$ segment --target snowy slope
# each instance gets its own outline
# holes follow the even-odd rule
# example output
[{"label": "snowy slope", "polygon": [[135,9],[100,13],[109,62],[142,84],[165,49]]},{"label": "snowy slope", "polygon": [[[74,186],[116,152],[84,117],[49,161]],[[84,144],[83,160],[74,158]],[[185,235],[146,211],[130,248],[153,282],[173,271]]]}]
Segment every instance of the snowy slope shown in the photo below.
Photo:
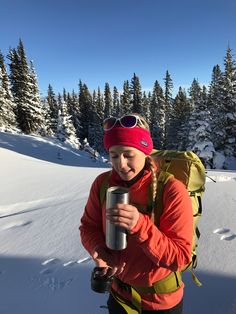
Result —
[{"label": "snowy slope", "polygon": [[[1,178],[0,197],[0,292],[1,296],[0,309],[0,314],[87,314],[108,313],[104,307],[107,295],[93,293],[90,289],[90,274],[94,265],[89,256],[81,244],[78,229],[79,223],[92,181],[100,173],[107,170],[107,164],[93,161],[87,153],[76,151],[52,141],[30,136],[0,133],[0,174]],[[200,224],[201,238],[198,251],[199,259],[197,274],[203,284],[203,288],[196,287],[192,281],[189,272],[185,274],[186,289],[185,306],[184,314],[215,313],[236,313],[236,271],[235,267],[236,229],[236,173],[228,171],[208,171],[208,175],[217,182],[207,179],[206,192],[203,199],[204,213]]]}]

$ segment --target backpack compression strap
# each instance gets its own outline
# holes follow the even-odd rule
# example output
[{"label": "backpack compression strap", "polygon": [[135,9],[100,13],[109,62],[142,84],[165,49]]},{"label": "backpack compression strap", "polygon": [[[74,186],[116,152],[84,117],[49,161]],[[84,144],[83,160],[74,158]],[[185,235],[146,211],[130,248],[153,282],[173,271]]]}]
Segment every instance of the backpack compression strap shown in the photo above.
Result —
[{"label": "backpack compression strap", "polygon": [[156,226],[159,227],[160,222],[160,218],[163,211],[163,197],[164,187],[168,180],[174,177],[173,175],[165,171],[161,171],[158,176],[157,189],[157,191],[156,198],[153,203],[152,214],[152,218]]}]

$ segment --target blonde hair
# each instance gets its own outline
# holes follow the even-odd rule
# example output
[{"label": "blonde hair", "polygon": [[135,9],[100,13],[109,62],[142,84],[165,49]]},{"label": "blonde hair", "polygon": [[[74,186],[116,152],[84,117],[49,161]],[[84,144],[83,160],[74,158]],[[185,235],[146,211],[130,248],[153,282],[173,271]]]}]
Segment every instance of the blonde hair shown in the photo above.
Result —
[{"label": "blonde hair", "polygon": [[137,116],[140,120],[140,121],[138,120],[137,126],[139,127],[147,130],[150,131],[149,125],[148,124],[144,117],[137,113],[130,113],[133,115]]},{"label": "blonde hair", "polygon": [[146,162],[147,164],[150,168],[152,176],[152,183],[151,187],[152,191],[152,199],[153,205],[155,204],[157,195],[157,190],[158,178],[156,169],[154,161],[151,156],[147,156],[146,158]]}]

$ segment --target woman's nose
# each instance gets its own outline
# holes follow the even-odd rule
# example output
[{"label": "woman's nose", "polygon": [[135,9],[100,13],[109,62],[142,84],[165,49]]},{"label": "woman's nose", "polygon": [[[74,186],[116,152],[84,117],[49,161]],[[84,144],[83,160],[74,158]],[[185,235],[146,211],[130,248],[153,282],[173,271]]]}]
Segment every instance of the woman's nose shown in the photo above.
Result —
[{"label": "woman's nose", "polygon": [[119,161],[119,168],[121,169],[125,167],[127,163],[126,164],[126,159],[122,156],[120,156]]}]

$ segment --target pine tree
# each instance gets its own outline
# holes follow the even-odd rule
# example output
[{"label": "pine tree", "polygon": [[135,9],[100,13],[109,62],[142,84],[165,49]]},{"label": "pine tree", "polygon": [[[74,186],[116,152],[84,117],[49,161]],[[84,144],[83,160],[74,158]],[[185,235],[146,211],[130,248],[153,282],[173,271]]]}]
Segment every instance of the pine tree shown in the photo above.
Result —
[{"label": "pine tree", "polygon": [[188,136],[186,127],[188,123],[190,115],[191,110],[189,101],[188,101],[185,90],[184,90],[180,87],[179,86],[179,90],[173,102],[173,103],[172,111],[170,117],[170,122],[169,135],[171,139],[171,141],[168,146],[169,149],[186,150],[187,136]]},{"label": "pine tree", "polygon": [[17,119],[20,127],[22,131],[26,133],[39,132],[41,131],[43,120],[41,106],[37,92],[36,83],[37,85],[36,79],[35,72],[29,68],[27,61],[23,44],[20,39],[17,49],[10,50],[8,57],[11,61],[10,68],[10,78],[14,100],[17,105]]},{"label": "pine tree", "polygon": [[172,114],[172,106],[173,100],[172,98],[173,82],[169,73],[167,69],[166,74],[166,75],[164,79],[165,88],[164,89],[165,109],[165,122],[164,141],[164,147],[167,147],[170,142],[171,144],[171,133],[169,136],[170,118]]},{"label": "pine tree", "polygon": [[71,116],[69,116],[67,107],[66,103],[59,93],[58,100],[58,104],[59,108],[58,113],[57,137],[61,142],[68,143],[74,147],[75,148],[79,149],[80,147],[80,143],[76,135],[76,131],[73,125],[71,118]]},{"label": "pine tree", "polygon": [[150,92],[149,92],[147,97],[145,90],[143,93],[142,102],[143,106],[142,111],[143,112],[142,115],[145,119],[147,121],[149,121],[150,114],[150,110],[151,96]]},{"label": "pine tree", "polygon": [[128,113],[132,112],[131,96],[130,91],[129,82],[130,81],[126,80],[123,85],[123,93],[120,98],[121,98],[120,103],[120,116],[122,116]]},{"label": "pine tree", "polygon": [[236,63],[232,56],[232,51],[230,47],[228,47],[224,61],[224,65],[225,69],[224,74],[224,92],[223,99],[225,115],[224,116],[224,125],[226,133],[225,144],[225,152],[226,156],[232,156],[236,157]]},{"label": "pine tree", "polygon": [[113,91],[113,99],[112,112],[112,116],[118,117],[119,115],[120,117],[120,107],[119,94],[117,89],[116,86],[114,86]]},{"label": "pine tree", "polygon": [[84,142],[86,146],[88,145],[91,147],[95,147],[96,137],[96,128],[97,122],[96,124],[97,118],[97,110],[96,106],[97,98],[97,94],[95,90],[94,89],[92,97],[91,112],[89,124],[88,136],[89,137],[85,139]]},{"label": "pine tree", "polygon": [[58,110],[59,110],[55,94],[53,90],[53,87],[49,84],[47,92],[46,103],[45,102],[46,110],[46,118],[45,116],[46,124],[46,133],[51,136],[55,136],[57,135],[58,115]]},{"label": "pine tree", "polygon": [[30,62],[29,81],[31,97],[30,98],[30,105],[32,109],[31,110],[33,115],[34,123],[38,126],[37,130],[41,133],[41,132],[44,133],[46,127],[45,126],[44,120],[43,118],[44,114],[41,102],[39,89],[37,76],[34,65],[32,59]]},{"label": "pine tree", "polygon": [[149,123],[153,141],[154,145],[154,147],[160,149],[164,148],[165,132],[165,101],[162,88],[161,87],[157,80],[156,80],[154,84],[150,106],[150,118]]},{"label": "pine tree", "polygon": [[104,108],[104,119],[105,119],[110,116],[111,116],[112,112],[112,99],[111,94],[110,87],[108,83],[105,83],[104,98],[105,105]]},{"label": "pine tree", "polygon": [[95,131],[94,148],[100,152],[103,150],[103,134],[102,123],[104,119],[104,101],[103,96],[99,88],[98,87],[97,99],[96,97],[95,106],[95,114],[94,125]]},{"label": "pine tree", "polygon": [[14,104],[12,95],[10,90],[8,77],[4,60],[4,57],[0,50],[0,127],[4,128],[6,130],[11,130],[16,128],[17,126],[15,112],[15,104]]},{"label": "pine tree", "polygon": [[214,144],[216,151],[223,151],[224,149],[226,135],[224,127],[224,120],[223,118],[225,114],[224,107],[223,97],[224,89],[223,74],[221,70],[219,64],[213,67],[211,82],[209,88],[208,103],[208,107],[210,112],[212,135],[212,140]]},{"label": "pine tree", "polygon": [[131,80],[130,93],[131,97],[132,111],[134,113],[138,113],[142,115],[143,114],[142,105],[142,94],[141,85],[139,79],[139,77],[134,73],[133,77]]},{"label": "pine tree", "polygon": [[101,91],[99,87],[97,93],[96,107],[96,111],[100,120],[100,122],[102,122],[104,118],[104,102],[103,93],[102,95]]},{"label": "pine tree", "polygon": [[80,121],[81,126],[80,131],[79,138],[82,140],[86,138],[88,138],[89,133],[89,129],[90,119],[92,111],[92,97],[90,93],[86,84],[83,84],[80,80],[79,85],[79,98],[80,110],[81,114]]},{"label": "pine tree", "polygon": [[29,75],[31,90],[32,100],[32,104],[36,106],[38,106],[40,103],[40,97],[38,83],[37,77],[34,65],[32,59],[30,62],[30,70]]},{"label": "pine tree", "polygon": [[78,96],[76,94],[73,89],[72,94],[67,93],[67,102],[68,112],[71,117],[73,124],[75,128],[78,139],[79,139],[80,129],[81,129],[80,120],[81,113],[80,112],[80,108]]},{"label": "pine tree", "polygon": [[63,88],[63,96],[62,97],[65,103],[67,103],[67,99],[68,101],[67,96],[68,95],[66,90],[67,89]]},{"label": "pine tree", "polygon": [[210,117],[210,113],[207,107],[207,101],[208,103],[207,96],[206,87],[201,88],[197,80],[194,79],[189,91],[194,107],[189,120],[190,125],[189,136],[188,141],[189,141],[187,149],[191,150],[198,154],[199,156],[204,162],[206,166],[212,168],[213,164],[213,159],[215,151],[214,146],[211,140],[211,135],[212,131],[211,130]]},{"label": "pine tree", "polygon": [[9,68],[10,68],[10,72],[9,77],[11,86],[11,90],[13,97],[14,101],[16,104],[17,105],[19,101],[19,92],[20,87],[18,82],[20,81],[20,75],[19,77],[20,68],[20,64],[19,57],[15,48],[12,49],[11,48],[7,57],[10,61]]},{"label": "pine tree", "polygon": [[93,93],[93,97],[92,106],[93,109],[91,113],[89,129],[89,136],[88,138],[89,146],[96,150],[100,152],[102,150],[103,146],[103,132],[102,128],[103,114],[104,103],[103,96],[100,90],[100,88],[98,88],[98,92],[94,91]]},{"label": "pine tree", "polygon": [[2,81],[3,81],[2,69],[0,67],[0,130],[5,128],[6,123],[7,124],[6,120],[5,99],[6,98],[5,91],[3,87]]}]

